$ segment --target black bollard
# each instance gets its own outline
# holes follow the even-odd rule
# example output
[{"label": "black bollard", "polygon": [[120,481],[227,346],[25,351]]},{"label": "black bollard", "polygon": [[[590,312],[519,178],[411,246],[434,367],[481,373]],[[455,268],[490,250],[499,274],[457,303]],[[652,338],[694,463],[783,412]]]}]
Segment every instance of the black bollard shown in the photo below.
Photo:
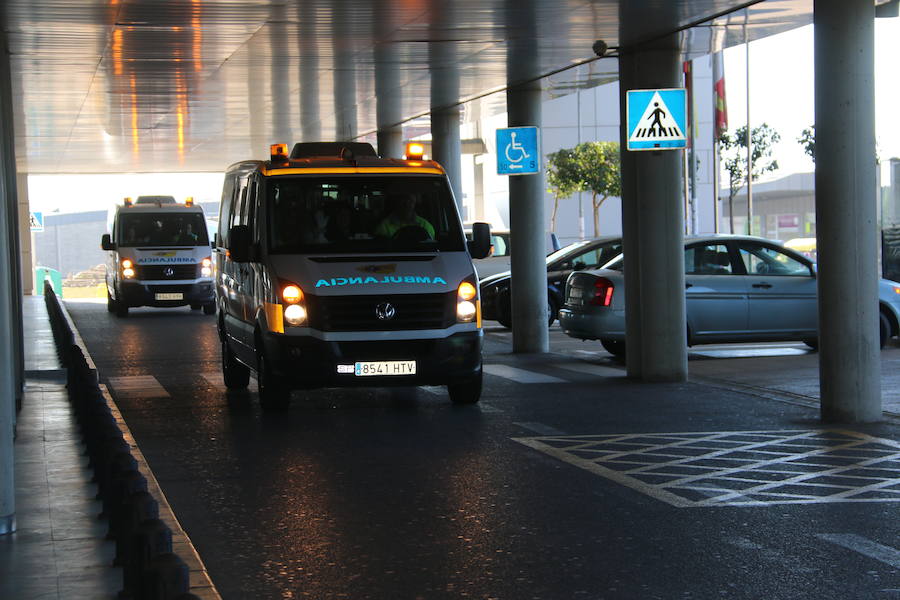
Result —
[{"label": "black bollard", "polygon": [[128,564],[131,560],[129,553],[132,549],[131,541],[136,534],[141,523],[147,520],[157,519],[159,515],[159,506],[155,498],[147,491],[138,491],[130,495],[123,510],[125,511],[125,516],[116,534],[116,555],[113,563],[116,567]]},{"label": "black bollard", "polygon": [[152,559],[149,566],[141,600],[172,600],[188,592],[190,587],[189,569],[185,562],[174,553],[159,554]]},{"label": "black bollard", "polygon": [[158,555],[172,552],[172,531],[164,522],[156,518],[143,521],[138,527],[130,542],[131,547],[127,554],[129,560],[123,567],[123,590],[119,593],[120,598],[143,598],[142,591],[146,577],[146,573],[152,559]]},{"label": "black bollard", "polygon": [[128,471],[115,473],[111,479],[110,492],[104,497],[105,513],[108,518],[109,526],[106,539],[114,539],[120,529],[125,518],[125,507],[129,496],[133,493],[147,490],[147,480],[136,468]]}]

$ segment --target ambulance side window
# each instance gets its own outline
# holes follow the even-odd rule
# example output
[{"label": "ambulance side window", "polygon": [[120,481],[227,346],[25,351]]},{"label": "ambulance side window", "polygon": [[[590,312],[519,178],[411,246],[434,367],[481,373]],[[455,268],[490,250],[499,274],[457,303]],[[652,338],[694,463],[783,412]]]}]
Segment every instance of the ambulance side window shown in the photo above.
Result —
[{"label": "ambulance side window", "polygon": [[231,216],[233,209],[235,182],[233,177],[228,176],[223,188],[222,203],[217,239],[217,243],[218,247],[228,247],[228,231],[230,226]]}]

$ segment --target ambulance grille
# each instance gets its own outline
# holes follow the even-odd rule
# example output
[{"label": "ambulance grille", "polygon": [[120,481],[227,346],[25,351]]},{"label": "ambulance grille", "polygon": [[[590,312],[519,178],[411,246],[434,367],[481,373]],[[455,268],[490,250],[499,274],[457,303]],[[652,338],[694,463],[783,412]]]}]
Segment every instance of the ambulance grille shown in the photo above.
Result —
[{"label": "ambulance grille", "polygon": [[[455,303],[456,291],[448,293],[434,294],[406,294],[327,297],[319,296],[306,296],[311,326],[324,331],[382,331],[436,329],[443,329],[455,323]],[[379,319],[378,312],[384,313],[385,304],[389,304],[393,309],[393,317],[385,319]]]},{"label": "ambulance grille", "polygon": [[[191,264],[161,265],[138,265],[136,274],[138,279],[143,280],[190,280],[198,278],[198,264],[193,263]],[[166,273],[167,268],[172,270],[171,276]]]}]

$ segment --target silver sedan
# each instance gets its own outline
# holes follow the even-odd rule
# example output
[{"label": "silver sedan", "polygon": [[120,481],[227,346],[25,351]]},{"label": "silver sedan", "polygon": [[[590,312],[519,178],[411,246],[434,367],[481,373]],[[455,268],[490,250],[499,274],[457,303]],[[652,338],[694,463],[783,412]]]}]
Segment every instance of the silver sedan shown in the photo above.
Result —
[{"label": "silver sedan", "polygon": [[[684,256],[686,289],[687,345],[712,343],[785,341],[802,341],[813,348],[817,348],[817,290],[815,265],[802,254],[784,247],[778,242],[756,237],[718,235],[686,239]],[[606,350],[616,355],[624,355],[625,312],[623,256],[619,255],[600,269],[573,272],[567,279],[564,304],[558,315],[562,330],[571,337],[581,339],[599,339]],[[879,283],[879,314],[881,347],[900,330],[900,283],[882,279]]]}]

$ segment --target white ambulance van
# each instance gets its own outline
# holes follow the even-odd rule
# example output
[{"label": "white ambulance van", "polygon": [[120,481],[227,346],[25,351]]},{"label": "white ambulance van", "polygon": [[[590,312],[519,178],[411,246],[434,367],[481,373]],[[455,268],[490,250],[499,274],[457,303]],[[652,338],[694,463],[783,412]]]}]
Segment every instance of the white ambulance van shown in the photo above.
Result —
[{"label": "white ambulance van", "polygon": [[102,236],[101,247],[108,252],[106,265],[107,309],[119,317],[126,317],[130,307],[148,306],[159,307],[175,307],[189,305],[196,310],[203,309],[205,314],[215,314],[215,296],[211,247],[203,210],[189,198],[185,204],[178,204],[172,196],[141,196],[134,202],[129,198],[110,212],[108,220],[108,233]]},{"label": "white ambulance van", "polygon": [[216,247],[218,326],[221,341],[223,377],[228,388],[246,388],[251,371],[256,372],[262,408],[285,408],[294,388],[446,385],[453,403],[474,403],[480,399],[482,380],[482,332],[477,278],[471,258],[488,255],[491,231],[486,223],[474,224],[472,240],[467,243],[447,175],[440,165],[421,156],[421,146],[408,146],[406,159],[379,158],[369,143],[320,142],[296,144],[288,157],[286,144],[273,144],[270,161],[244,161],[230,166],[225,177]]}]

